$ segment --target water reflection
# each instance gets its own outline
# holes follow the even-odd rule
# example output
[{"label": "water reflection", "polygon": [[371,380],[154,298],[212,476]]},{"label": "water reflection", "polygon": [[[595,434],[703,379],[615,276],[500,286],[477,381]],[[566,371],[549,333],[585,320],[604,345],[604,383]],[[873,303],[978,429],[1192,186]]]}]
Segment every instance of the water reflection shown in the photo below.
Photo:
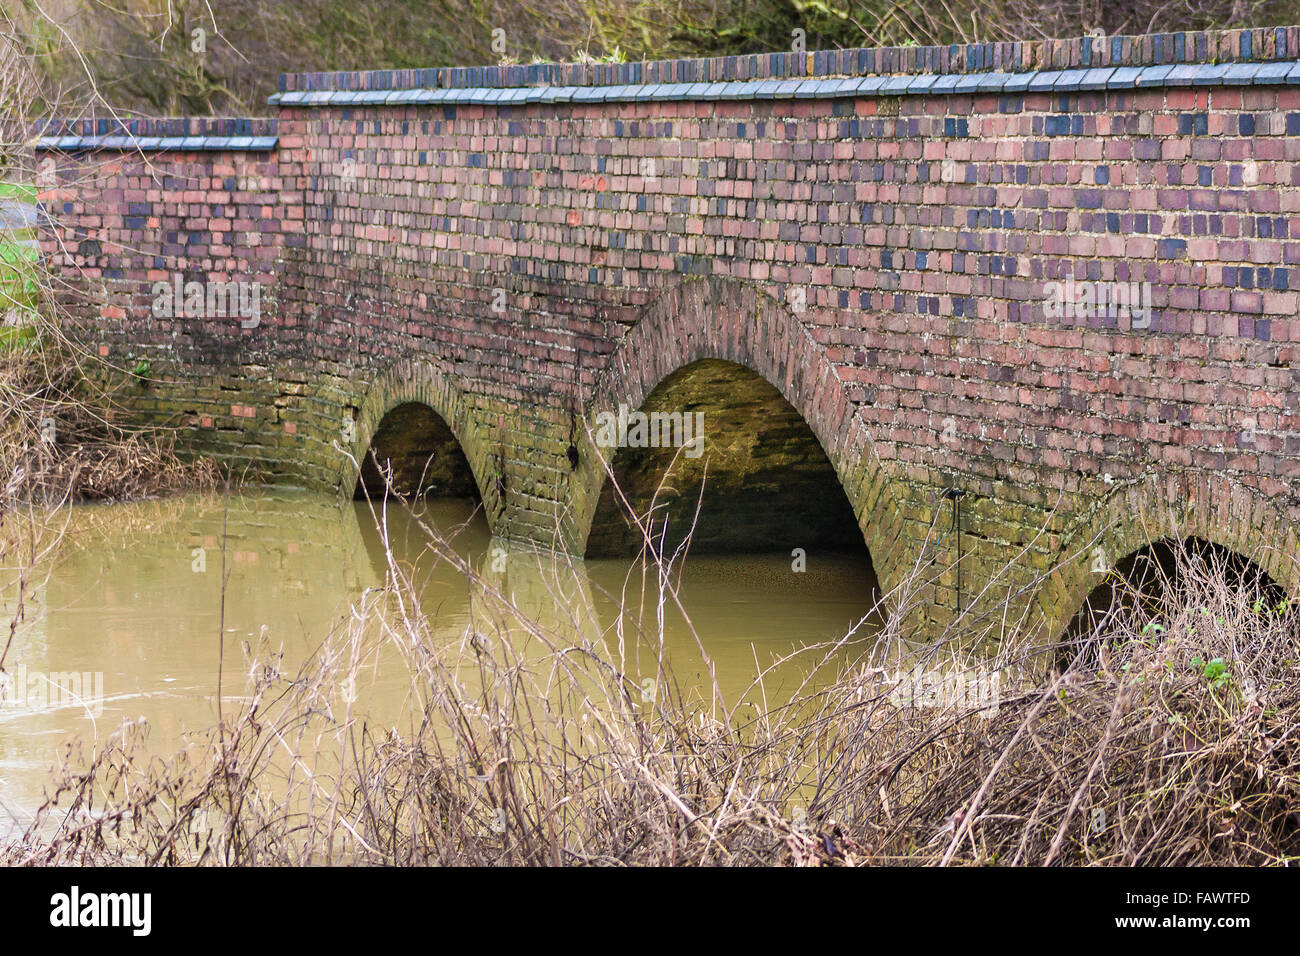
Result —
[{"label": "water reflection", "polygon": [[[418,522],[400,505],[391,506],[385,532],[376,527],[368,505],[282,490],[74,508],[64,543],[28,597],[26,620],[7,661],[8,672],[57,684],[73,674],[101,675],[103,699],[47,698],[59,706],[19,699],[0,707],[0,810],[25,821],[39,802],[60,744],[70,733],[105,734],[126,719],[148,719],[153,746],[168,749],[216,722],[216,679],[221,628],[225,631],[225,696],[236,699],[247,686],[241,643],[282,648],[287,671],[306,660],[332,630],[346,625],[354,603],[365,589],[385,586],[388,551],[409,572],[436,640],[461,640],[474,619],[476,588],[456,567],[430,553],[420,522],[437,528],[484,581],[502,591],[523,614],[558,633],[605,640],[615,656],[623,654],[629,674],[652,672],[659,633],[678,682],[708,698],[712,681],[698,645],[708,650],[718,687],[730,702],[743,695],[758,668],[805,644],[835,640],[857,625],[869,610],[873,585],[865,555],[808,554],[806,570],[796,573],[789,555],[694,557],[677,578],[684,612],[670,600],[661,606],[656,572],[625,560],[580,562],[491,539],[484,518],[467,502],[446,499],[421,506]],[[407,690],[407,676],[389,661],[372,674],[370,704],[382,712]],[[799,668],[781,670],[766,687],[769,702],[799,681]]]}]

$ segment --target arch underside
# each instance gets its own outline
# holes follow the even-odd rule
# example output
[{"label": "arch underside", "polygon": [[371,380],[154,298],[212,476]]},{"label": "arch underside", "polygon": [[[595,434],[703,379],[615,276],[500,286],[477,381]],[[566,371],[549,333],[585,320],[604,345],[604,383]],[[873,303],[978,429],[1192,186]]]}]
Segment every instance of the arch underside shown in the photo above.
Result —
[{"label": "arch underside", "polygon": [[603,486],[587,543],[587,557],[608,557],[637,553],[644,543],[644,533],[630,517],[636,514],[664,552],[674,552],[689,533],[692,553],[753,552],[820,548],[842,550],[863,547],[863,535],[832,465],[812,430],[776,387],[743,365],[719,359],[702,359],[678,369],[657,385],[640,409],[621,408],[601,425],[627,444],[613,455],[613,479]]},{"label": "arch underside", "polygon": [[1285,596],[1285,590],[1255,562],[1237,552],[1201,538],[1190,536],[1181,539],[1165,537],[1139,548],[1119,560],[1090,591],[1066,627],[1061,642],[1071,654],[1092,652],[1094,636],[1118,629],[1141,628],[1150,621],[1157,621],[1167,612],[1176,611],[1179,601],[1233,595],[1247,605],[1276,606]]},{"label": "arch underside", "polygon": [[[896,547],[898,512],[888,476],[826,350],[788,309],[756,284],[718,277],[682,280],[648,308],[618,344],[599,377],[578,440],[581,445],[564,512],[567,533],[577,553],[595,555],[629,547],[628,528],[611,533],[606,518],[614,510],[608,472],[633,488],[637,502],[647,502],[651,476],[665,472],[660,456],[601,448],[595,438],[601,415],[617,415],[620,408],[653,411],[671,405],[705,412],[707,453],[694,460],[676,459],[683,470],[671,490],[694,505],[698,482],[691,480],[705,465],[706,503],[710,483],[731,491],[721,513],[732,517],[695,530],[691,546],[709,550],[767,550],[808,545],[866,547],[887,587],[893,559],[903,555]],[[882,568],[878,552],[891,564]]]},{"label": "arch underside", "polygon": [[442,370],[423,360],[408,360],[393,365],[375,379],[355,415],[355,435],[339,476],[339,493],[353,496],[366,492],[382,494],[384,486],[375,458],[393,467],[394,490],[403,495],[474,498],[482,501],[490,529],[495,530],[503,507],[497,484],[484,479],[492,473],[488,444],[484,439],[463,393]]},{"label": "arch underside", "polygon": [[1046,637],[1055,644],[1068,639],[1079,615],[1086,610],[1088,600],[1109,570],[1124,570],[1143,551],[1164,542],[1198,541],[1197,549],[1212,548],[1240,570],[1249,565],[1265,576],[1268,583],[1294,598],[1300,597],[1300,535],[1294,515],[1282,504],[1226,476],[1177,474],[1160,476],[1152,475],[1113,494],[1085,527],[1073,535],[1065,556],[1038,595]]},{"label": "arch underside", "polygon": [[468,461],[449,425],[430,406],[417,402],[405,402],[394,407],[380,421],[361,466],[354,497],[382,497],[389,492],[404,497],[436,497],[479,498],[478,490]]}]

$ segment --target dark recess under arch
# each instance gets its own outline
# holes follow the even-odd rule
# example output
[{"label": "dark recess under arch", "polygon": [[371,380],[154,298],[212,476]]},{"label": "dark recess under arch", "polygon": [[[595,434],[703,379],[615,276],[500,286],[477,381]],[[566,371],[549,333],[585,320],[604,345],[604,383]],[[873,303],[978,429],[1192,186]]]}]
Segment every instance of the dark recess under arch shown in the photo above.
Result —
[{"label": "dark recess under arch", "polygon": [[[804,550],[866,551],[862,532],[834,469],[809,425],[772,384],[745,366],[719,359],[702,359],[676,370],[651,391],[640,411],[691,414],[703,412],[704,442],[702,455],[692,458],[674,448],[617,448],[613,461],[614,478],[636,514],[646,515],[654,503],[653,522],[657,535],[667,522],[667,550],[675,549],[690,528],[698,502],[701,510],[691,540],[691,553],[730,553]],[[609,480],[603,485],[585,552],[591,559],[637,554],[643,542]]]},{"label": "dark recess under arch", "polygon": [[1058,662],[1062,667],[1074,662],[1087,665],[1095,663],[1099,644],[1111,622],[1133,613],[1155,620],[1171,601],[1179,598],[1190,575],[1203,575],[1221,579],[1235,590],[1243,591],[1251,603],[1262,599],[1264,606],[1273,607],[1286,599],[1285,589],[1249,558],[1216,543],[1194,536],[1181,538],[1164,538],[1140,548],[1125,557],[1090,592],[1068,625],[1059,644]]},{"label": "dark recess under arch", "polygon": [[391,467],[393,492],[404,497],[447,497],[480,499],[479,492],[469,463],[457,439],[443,418],[422,402],[407,402],[396,406],[385,415],[376,429],[362,464],[353,497],[382,497],[387,489],[383,471]]}]

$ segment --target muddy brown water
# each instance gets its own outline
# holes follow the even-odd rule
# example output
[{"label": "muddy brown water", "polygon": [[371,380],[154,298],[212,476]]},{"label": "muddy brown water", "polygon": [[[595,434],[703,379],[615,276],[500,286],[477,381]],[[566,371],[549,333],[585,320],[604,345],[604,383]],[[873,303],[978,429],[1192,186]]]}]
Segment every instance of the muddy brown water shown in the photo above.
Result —
[{"label": "muddy brown water", "polygon": [[[296,491],[267,490],[124,504],[78,506],[67,512],[68,530],[55,555],[40,568],[6,666],[9,681],[0,710],[0,816],[9,826],[27,821],[43,797],[58,750],[70,735],[103,736],[129,718],[149,721],[151,746],[164,750],[215,724],[223,551],[229,580],[223,605],[228,660],[222,698],[238,700],[248,687],[236,648],[246,640],[283,649],[287,669],[306,659],[330,631],[344,623],[364,589],[383,586],[387,568],[381,536],[368,506]],[[690,622],[671,604],[663,612],[662,630],[667,658],[679,683],[708,697],[710,681],[696,638],[706,651],[727,700],[744,698],[759,667],[808,644],[837,641],[857,626],[856,638],[841,649],[846,660],[866,649],[873,582],[866,555],[809,553],[802,572],[788,553],[690,557],[682,571],[680,594]],[[520,548],[490,537],[484,517],[464,500],[428,502],[424,515],[484,579],[508,594],[523,612],[562,630],[567,619],[555,590],[578,593],[589,611],[579,627],[617,643],[620,604],[624,634],[661,631],[652,577],[643,597],[639,566],[628,560],[573,561]],[[390,516],[388,537],[394,556],[411,566],[435,640],[460,640],[471,622],[471,584],[462,572],[427,555],[427,538],[398,507]],[[802,658],[778,670],[766,683],[768,704],[799,682]],[[405,692],[410,676],[389,672],[375,681],[373,701]],[[13,592],[3,595],[7,620]]]}]

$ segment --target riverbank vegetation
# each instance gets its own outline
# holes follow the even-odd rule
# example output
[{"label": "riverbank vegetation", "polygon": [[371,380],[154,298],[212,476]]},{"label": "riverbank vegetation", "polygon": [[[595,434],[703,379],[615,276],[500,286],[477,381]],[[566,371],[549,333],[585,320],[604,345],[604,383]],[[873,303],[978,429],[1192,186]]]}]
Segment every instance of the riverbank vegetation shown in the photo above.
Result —
[{"label": "riverbank vegetation", "polygon": [[[147,727],[128,723],[99,743],[71,744],[63,751],[47,803],[26,833],[0,853],[11,864],[170,864],[767,865],[1280,865],[1300,858],[1300,630],[1292,607],[1264,580],[1245,580],[1200,548],[1176,547],[1162,587],[1127,592],[1069,648],[1024,644],[959,624],[912,662],[929,672],[1001,674],[992,694],[946,696],[900,680],[888,667],[900,637],[896,616],[847,666],[831,646],[800,651],[803,686],[767,693],[762,676],[741,701],[725,700],[717,687],[689,693],[675,682],[658,634],[636,631],[632,614],[593,634],[594,613],[564,589],[563,557],[555,557],[555,622],[534,620],[461,558],[434,527],[425,527],[433,552],[472,582],[474,611],[458,643],[432,639],[438,608],[422,606],[410,568],[390,556],[388,586],[367,592],[310,661],[292,672],[265,647],[224,648],[227,711],[222,724],[166,760],[150,752]],[[382,651],[398,653],[410,676],[403,720],[377,725],[366,716],[364,699]],[[677,566],[652,554],[645,580],[634,574],[623,600],[677,604]],[[987,656],[969,649],[994,635],[1002,638]],[[906,604],[910,595],[894,592],[886,603]]]},{"label": "riverbank vegetation", "polygon": [[82,354],[51,325],[38,318],[24,327],[30,335],[20,344],[0,348],[0,478],[4,500],[53,504],[61,501],[126,500],[216,485],[216,471],[209,461],[183,461],[176,453],[172,434],[163,430],[135,428],[119,424],[117,390],[132,387],[124,376],[115,388],[102,384],[108,379],[99,368],[88,374],[84,366],[99,363],[95,357]]},{"label": "riverbank vegetation", "polygon": [[230,0],[217,5],[198,0],[127,0],[111,5],[20,0],[14,14],[24,45],[32,52],[46,91],[63,101],[101,97],[119,109],[158,115],[263,112],[278,73],[286,72],[480,65],[499,62],[647,59],[730,55],[790,50],[797,30],[807,50],[871,46],[898,46],[1072,37],[1095,32],[1111,35],[1275,25],[1293,22],[1294,11],[1280,0],[1204,0],[1192,5],[1160,0],[1095,0],[1085,3],[1014,0],[833,0],[388,0],[380,5],[334,0]]},{"label": "riverbank vegetation", "polygon": [[[213,484],[216,471],[207,463],[182,464],[166,431],[128,427],[119,411],[121,390],[139,385],[126,370],[115,370],[64,334],[68,317],[62,305],[85,294],[66,287],[46,268],[39,254],[40,191],[49,189],[31,146],[29,122],[57,96],[43,81],[38,61],[24,48],[24,32],[10,10],[0,12],[0,188],[0,507],[20,502],[48,504],[65,500],[123,500]],[[79,107],[97,99],[92,96],[73,101]]]}]

